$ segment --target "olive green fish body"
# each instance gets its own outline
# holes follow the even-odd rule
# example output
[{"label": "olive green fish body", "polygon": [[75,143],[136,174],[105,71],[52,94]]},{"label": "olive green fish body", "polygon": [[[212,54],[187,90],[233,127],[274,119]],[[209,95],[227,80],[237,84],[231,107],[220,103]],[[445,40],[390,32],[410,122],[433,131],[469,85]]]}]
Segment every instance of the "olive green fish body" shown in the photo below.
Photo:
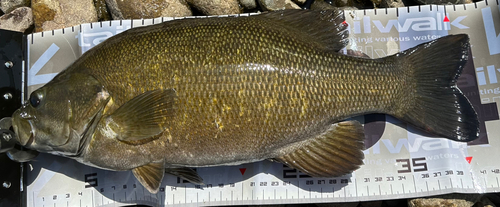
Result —
[{"label": "olive green fish body", "polygon": [[[256,17],[252,22],[248,17],[238,20],[209,18],[202,24],[157,25],[129,33],[127,38],[107,44],[89,54],[77,68],[87,68],[88,72],[102,83],[118,106],[147,91],[174,88],[177,95],[175,118],[169,121],[166,132],[159,139],[145,145],[131,146],[116,140],[109,140],[109,146],[104,146],[97,135],[90,144],[97,151],[113,149],[120,144],[125,148],[144,148],[136,150],[138,155],[150,154],[150,160],[166,159],[169,164],[184,166],[204,166],[247,162],[280,156],[279,150],[293,143],[310,138],[324,131],[328,125],[358,114],[373,112],[388,112],[405,91],[395,87],[405,84],[404,74],[398,74],[394,62],[358,58],[342,55],[335,51],[319,49],[307,39],[294,38],[293,34],[284,33],[278,28],[261,26],[265,19]],[[117,147],[113,157],[123,148]],[[123,156],[130,156],[127,151]]]}]

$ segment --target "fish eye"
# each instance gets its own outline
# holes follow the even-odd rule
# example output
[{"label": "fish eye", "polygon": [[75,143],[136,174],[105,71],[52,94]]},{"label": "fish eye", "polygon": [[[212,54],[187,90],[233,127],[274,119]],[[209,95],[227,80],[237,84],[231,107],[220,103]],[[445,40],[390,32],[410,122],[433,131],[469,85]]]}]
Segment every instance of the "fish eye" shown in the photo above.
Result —
[{"label": "fish eye", "polygon": [[43,98],[41,94],[37,93],[36,94],[35,92],[30,95],[30,102],[31,106],[36,108],[36,107],[40,105],[41,101],[42,97]]}]

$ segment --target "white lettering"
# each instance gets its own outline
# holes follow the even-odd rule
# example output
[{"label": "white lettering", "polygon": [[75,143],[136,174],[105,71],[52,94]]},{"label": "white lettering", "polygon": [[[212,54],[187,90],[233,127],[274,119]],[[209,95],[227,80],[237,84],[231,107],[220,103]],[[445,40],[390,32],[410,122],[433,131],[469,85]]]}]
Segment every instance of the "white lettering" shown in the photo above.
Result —
[{"label": "white lettering", "polygon": [[495,29],[495,25],[493,19],[490,6],[486,8],[481,9],[486,36],[487,41],[490,54],[491,55],[499,54],[500,52],[500,35],[497,35],[497,33]]}]

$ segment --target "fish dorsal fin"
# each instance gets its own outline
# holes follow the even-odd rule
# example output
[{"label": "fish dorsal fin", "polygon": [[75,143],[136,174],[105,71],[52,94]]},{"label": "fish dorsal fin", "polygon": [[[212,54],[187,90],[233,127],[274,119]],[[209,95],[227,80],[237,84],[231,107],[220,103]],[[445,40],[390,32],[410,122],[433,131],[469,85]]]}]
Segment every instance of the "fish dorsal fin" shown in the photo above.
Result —
[{"label": "fish dorsal fin", "polygon": [[167,168],[166,167],[165,172],[175,176],[177,176],[194,184],[200,185],[204,185],[203,183],[203,179],[200,177],[196,171],[190,168],[184,167],[182,168]]},{"label": "fish dorsal fin", "polygon": [[302,143],[297,146],[292,146],[291,152],[275,159],[287,165],[292,168],[294,168],[314,177],[335,177],[350,173],[358,168],[363,164],[364,155],[362,151],[364,148],[364,131],[362,125],[356,121],[346,121],[334,124],[324,133],[316,137]]},{"label": "fish dorsal fin", "polygon": [[317,43],[316,47],[336,52],[345,47],[348,43],[348,36],[347,23],[345,23],[345,18],[342,10],[334,9],[336,10],[326,10],[322,11],[316,10],[284,10],[266,13],[257,16],[260,18],[271,19],[274,21],[266,21],[264,23],[275,24],[276,28],[280,29],[288,30],[286,34],[292,34],[298,38],[313,43],[311,42]]},{"label": "fish dorsal fin", "polygon": [[163,162],[159,163],[152,163],[142,166],[133,169],[132,171],[137,180],[150,192],[154,194],[158,192],[159,188],[160,185],[164,176],[165,171],[164,164]]},{"label": "fish dorsal fin", "polygon": [[174,90],[170,89],[168,90],[155,90],[146,92],[135,97],[118,108],[114,113],[107,117],[107,124],[117,135],[117,139],[128,142],[146,139],[158,135],[166,129],[166,124],[175,114],[175,100],[176,94]]}]

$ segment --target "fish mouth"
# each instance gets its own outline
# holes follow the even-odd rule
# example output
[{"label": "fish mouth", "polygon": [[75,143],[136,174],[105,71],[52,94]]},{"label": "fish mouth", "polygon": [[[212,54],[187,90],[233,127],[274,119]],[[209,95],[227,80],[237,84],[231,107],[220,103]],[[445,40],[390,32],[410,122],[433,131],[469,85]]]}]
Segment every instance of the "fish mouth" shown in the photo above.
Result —
[{"label": "fish mouth", "polygon": [[20,113],[16,111],[12,117],[12,125],[14,132],[16,135],[16,141],[22,146],[28,147],[29,146],[34,142],[35,132],[35,127],[32,118],[25,118],[21,117]]},{"label": "fish mouth", "polygon": [[35,132],[32,120],[27,120],[30,125],[31,129],[30,131],[30,135],[28,140],[24,146],[27,147],[32,146],[30,145],[34,142]]}]

